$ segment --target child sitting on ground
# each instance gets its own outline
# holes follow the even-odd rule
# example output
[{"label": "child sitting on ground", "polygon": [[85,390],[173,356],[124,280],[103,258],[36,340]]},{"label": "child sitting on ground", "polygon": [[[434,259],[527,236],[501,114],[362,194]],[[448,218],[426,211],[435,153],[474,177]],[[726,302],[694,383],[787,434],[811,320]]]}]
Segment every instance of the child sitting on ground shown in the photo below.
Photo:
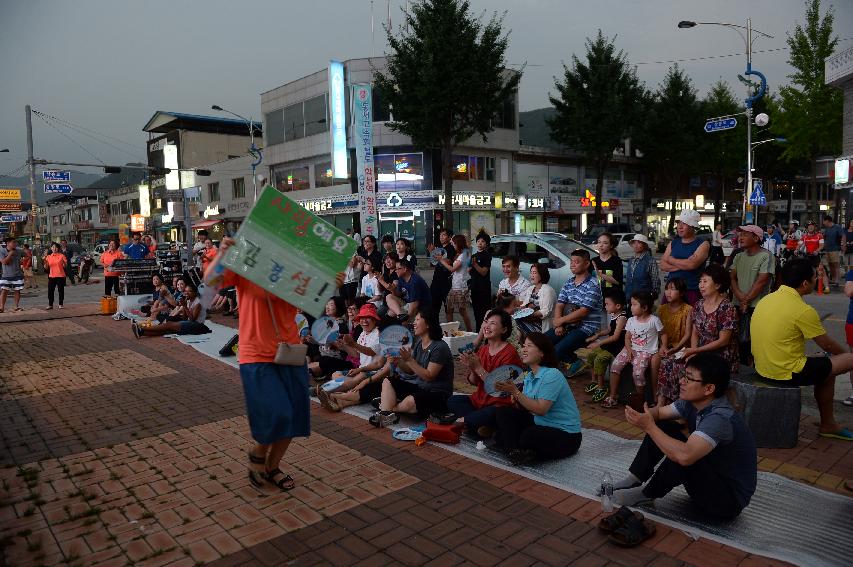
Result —
[{"label": "child sitting on ground", "polygon": [[657,404],[662,407],[669,404],[678,399],[680,387],[679,382],[683,366],[671,363],[675,354],[689,345],[692,327],[690,317],[692,307],[683,300],[687,290],[686,281],[681,278],[674,278],[666,283],[664,294],[668,302],[658,310],[664,329],[659,352],[652,358],[651,369],[652,380],[657,380]]},{"label": "child sitting on ground", "polygon": [[605,376],[608,366],[625,344],[625,329],[627,318],[625,311],[625,294],[616,288],[605,291],[604,298],[605,309],[609,316],[610,322],[608,330],[599,332],[587,339],[588,348],[592,350],[587,357],[587,366],[592,369],[592,380],[585,390],[587,394],[592,394],[592,400],[597,403],[603,400],[609,394],[610,388],[605,382]]},{"label": "child sitting on ground", "polygon": [[632,375],[635,388],[635,396],[643,401],[645,390],[645,374],[652,356],[658,351],[661,331],[663,330],[663,325],[659,318],[652,313],[654,306],[654,298],[649,292],[639,291],[631,294],[631,309],[632,317],[626,322],[626,329],[625,346],[616,357],[611,367],[610,388],[610,395],[600,404],[605,408],[617,408],[618,391],[621,372],[627,364],[632,364]]}]

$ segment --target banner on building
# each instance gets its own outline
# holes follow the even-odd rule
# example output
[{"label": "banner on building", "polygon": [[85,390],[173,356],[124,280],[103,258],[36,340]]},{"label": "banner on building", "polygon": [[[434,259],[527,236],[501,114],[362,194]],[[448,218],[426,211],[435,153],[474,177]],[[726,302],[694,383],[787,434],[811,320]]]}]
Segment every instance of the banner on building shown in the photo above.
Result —
[{"label": "banner on building", "polygon": [[345,179],[349,177],[347,158],[345,95],[344,66],[342,62],[331,60],[329,66],[329,94],[330,128],[331,158],[334,178]]},{"label": "banner on building", "polygon": [[372,92],[370,84],[354,84],[353,89],[354,113],[354,140],[356,148],[358,187],[360,210],[361,237],[369,235],[377,237],[379,233],[379,227],[376,196],[375,172],[373,151],[372,124]]},{"label": "banner on building", "polygon": [[226,267],[316,318],[323,314],[327,300],[337,292],[334,282],[337,274],[345,270],[347,263],[356,251],[357,243],[339,229],[309,211],[271,186],[267,186],[237,232],[235,245],[229,248],[223,262]]}]

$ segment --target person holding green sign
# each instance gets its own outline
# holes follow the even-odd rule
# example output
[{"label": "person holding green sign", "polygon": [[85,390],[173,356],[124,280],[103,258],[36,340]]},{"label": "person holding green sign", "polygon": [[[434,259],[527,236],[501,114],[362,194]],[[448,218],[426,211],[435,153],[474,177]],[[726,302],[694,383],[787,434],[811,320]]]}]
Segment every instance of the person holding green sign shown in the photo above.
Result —
[{"label": "person holding green sign", "polygon": [[[281,344],[298,345],[301,341],[295,323],[296,308],[247,279],[221,265],[224,255],[235,242],[231,237],[222,238],[218,253],[210,263],[205,274],[205,281],[209,284],[222,275],[222,286],[236,288],[240,300],[239,337],[239,364],[251,434],[256,443],[248,452],[250,483],[260,487],[265,480],[283,491],[292,490],[295,486],[293,478],[280,469],[281,462],[293,438],[310,436],[310,404],[307,367],[305,363],[294,365],[277,364],[275,360]],[[336,283],[339,287],[343,282],[343,274],[339,272]]]}]

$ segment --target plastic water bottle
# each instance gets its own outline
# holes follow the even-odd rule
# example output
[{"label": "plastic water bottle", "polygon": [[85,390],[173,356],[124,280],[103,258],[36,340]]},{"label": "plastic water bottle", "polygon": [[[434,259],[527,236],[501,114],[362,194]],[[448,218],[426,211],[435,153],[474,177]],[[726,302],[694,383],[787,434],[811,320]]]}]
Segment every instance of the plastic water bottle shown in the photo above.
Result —
[{"label": "plastic water bottle", "polygon": [[607,470],[602,477],[601,484],[601,498],[602,512],[609,513],[613,511],[613,478]]}]

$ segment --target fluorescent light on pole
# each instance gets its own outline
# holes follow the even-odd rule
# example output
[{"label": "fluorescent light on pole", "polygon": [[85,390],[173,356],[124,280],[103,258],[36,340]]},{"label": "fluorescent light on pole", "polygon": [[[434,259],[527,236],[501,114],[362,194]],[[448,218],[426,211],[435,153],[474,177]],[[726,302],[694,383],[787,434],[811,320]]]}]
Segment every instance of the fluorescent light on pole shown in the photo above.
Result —
[{"label": "fluorescent light on pole", "polygon": [[697,194],[695,197],[695,204],[697,209],[703,209],[705,205],[705,199],[703,194]]},{"label": "fluorescent light on pole", "polygon": [[180,181],[178,167],[178,153],[177,146],[173,145],[165,145],[162,150],[164,157],[164,167],[171,170],[165,177],[166,190],[180,190]]},{"label": "fluorescent light on pole", "polygon": [[150,201],[150,192],[148,184],[140,184],[138,187],[139,194],[140,210],[141,217],[148,218],[151,216]]},{"label": "fluorescent light on pole", "polygon": [[836,184],[845,184],[849,182],[849,170],[850,160],[846,158],[842,159],[837,159],[835,162],[835,173],[834,178]]},{"label": "fluorescent light on pole", "polygon": [[344,179],[348,178],[346,126],[344,71],[343,63],[332,60],[329,65],[329,110],[331,119],[330,124],[330,136],[332,167],[335,178]]}]

